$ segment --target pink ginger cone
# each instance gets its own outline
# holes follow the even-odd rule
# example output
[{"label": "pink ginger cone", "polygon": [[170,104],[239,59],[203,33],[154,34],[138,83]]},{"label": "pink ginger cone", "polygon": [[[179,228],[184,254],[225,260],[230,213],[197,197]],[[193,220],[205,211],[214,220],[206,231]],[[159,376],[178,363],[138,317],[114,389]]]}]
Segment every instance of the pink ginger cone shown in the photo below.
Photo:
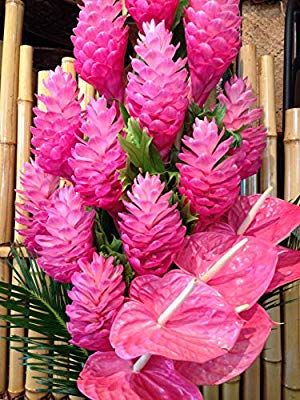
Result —
[{"label": "pink ginger cone", "polygon": [[125,18],[121,15],[122,9],[121,1],[117,0],[84,0],[84,6],[79,15],[79,21],[77,26],[74,30],[75,36],[71,37],[74,47],[74,54],[76,59],[75,66],[77,71],[83,79],[92,85],[103,95],[108,99],[117,99],[122,101],[124,93],[124,60],[127,48],[128,34],[128,28],[124,26]]},{"label": "pink ginger cone", "polygon": [[73,157],[69,162],[74,171],[73,180],[75,183],[75,190],[80,194],[86,206],[96,206],[109,211],[113,211],[118,205],[119,199],[122,193],[122,187],[119,177],[119,170],[125,166],[125,161],[126,157],[120,146],[117,136],[123,128],[122,116],[118,116],[115,103],[110,108],[104,97],[96,101],[92,100],[87,109],[87,119],[83,124],[81,130],[89,140],[76,144],[72,152]]},{"label": "pink ginger cone", "polygon": [[24,226],[19,232],[24,238],[24,244],[30,252],[37,253],[41,249],[36,240],[36,236],[44,232],[45,232],[44,224],[47,217],[47,211],[51,204],[51,198],[58,187],[59,179],[56,177],[45,172],[35,161],[32,160],[24,165],[24,172],[21,178],[21,183],[24,190],[18,191],[23,203],[16,204],[18,213],[17,221]]},{"label": "pink ginger cone", "polygon": [[93,253],[93,240],[92,229],[95,211],[86,211],[79,194],[76,193],[73,187],[69,186],[59,190],[53,197],[51,206],[47,211],[47,218],[45,222],[45,232],[36,236],[36,242],[42,248],[39,252],[38,264],[44,271],[54,279],[61,282],[71,282],[71,278],[73,273],[80,270],[79,261],[89,261]]},{"label": "pink ginger cone", "polygon": [[72,148],[78,140],[77,136],[79,135],[81,109],[77,97],[78,93],[77,84],[70,74],[62,72],[61,67],[57,67],[54,72],[50,71],[49,78],[44,84],[50,94],[49,96],[42,95],[38,98],[46,106],[46,111],[43,111],[38,108],[34,108],[35,115],[34,122],[35,127],[31,128],[32,136],[32,144],[35,148],[34,152],[37,156],[37,164],[47,172],[56,176],[61,176],[68,179],[71,177],[72,172],[67,160],[70,157]]},{"label": "pink ginger cone", "polygon": [[153,19],[157,24],[163,20],[165,21],[166,28],[170,30],[172,26],[178,5],[179,5],[179,0],[125,0],[125,4],[128,11],[141,31],[143,30],[143,22],[149,22]]},{"label": "pink ginger cone", "polygon": [[246,79],[239,78],[235,76],[230,81],[225,84],[224,93],[219,94],[218,99],[226,108],[226,112],[223,121],[225,128],[232,130],[237,130],[245,127],[241,132],[243,141],[241,146],[232,152],[237,156],[237,162],[240,167],[240,174],[243,179],[257,173],[261,166],[263,154],[266,144],[266,139],[267,131],[262,125],[254,126],[262,116],[262,109],[253,107],[256,102],[256,97],[253,93]]},{"label": "pink ginger cone", "polygon": [[177,48],[171,44],[172,34],[165,27],[164,21],[156,25],[152,20],[150,24],[146,23],[144,25],[145,36],[141,34],[137,45],[135,49],[139,58],[132,60],[133,73],[128,73],[128,85],[126,91],[128,108],[131,116],[138,119],[141,125],[153,139],[154,144],[160,152],[163,158],[166,159],[176,139],[177,135],[182,128],[188,104],[188,96],[187,73],[185,67],[186,61],[179,58],[177,61],[172,61]]},{"label": "pink ginger cone", "polygon": [[71,343],[83,348],[93,351],[108,351],[112,349],[109,340],[109,335],[112,322],[119,308],[123,305],[125,285],[122,281],[122,276],[123,266],[119,265],[113,266],[113,257],[106,259],[101,255],[94,253],[92,262],[79,261],[79,266],[82,272],[75,272],[72,277],[73,290],[68,294],[72,300],[72,304],[67,306],[66,312],[70,319],[68,325],[68,329],[72,336]]},{"label": "pink ginger cone", "polygon": [[185,25],[185,34],[187,46],[188,60],[192,83],[192,89],[194,101],[200,106],[204,104],[210,92],[216,85],[226,70],[237,55],[240,47],[239,29],[240,27],[239,4],[239,0],[191,0],[190,5],[186,10],[184,19]]},{"label": "pink ginger cone", "polygon": [[125,252],[131,265],[136,272],[141,275],[147,274],[162,275],[167,271],[174,259],[177,252],[183,244],[186,229],[182,225],[179,212],[176,208],[176,205],[171,206],[169,202],[171,196],[171,192],[163,193],[165,186],[160,181],[159,176],[151,176],[147,173],[145,179],[141,174],[137,177],[132,187],[132,191],[127,193],[131,202],[124,202],[127,212],[119,213],[121,236]]},{"label": "pink ginger cone", "polygon": [[199,214],[199,219],[201,226],[206,225],[223,215],[234,203],[238,197],[240,180],[239,169],[236,163],[236,158],[233,156],[223,159],[224,156],[228,154],[232,141],[232,137],[220,143],[219,144],[222,134],[218,135],[218,128],[214,120],[210,122],[206,119],[203,121],[196,118],[192,137],[185,136],[183,142],[185,146],[179,156],[182,163],[177,164],[181,177],[180,179],[179,190],[182,195],[185,195],[190,202],[192,211]]}]

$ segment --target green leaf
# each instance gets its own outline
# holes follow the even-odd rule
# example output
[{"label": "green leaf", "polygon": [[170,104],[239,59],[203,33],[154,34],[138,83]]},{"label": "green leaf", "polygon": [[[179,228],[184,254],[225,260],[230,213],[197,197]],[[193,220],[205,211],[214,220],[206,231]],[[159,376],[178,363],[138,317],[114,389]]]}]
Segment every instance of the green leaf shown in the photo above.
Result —
[{"label": "green leaf", "polygon": [[190,207],[190,203],[186,197],[181,195],[177,192],[173,192],[173,194],[170,200],[171,204],[177,204],[177,207],[181,215],[181,218],[184,226],[186,226],[187,230],[187,234],[191,234],[198,220],[198,215],[192,213]]},{"label": "green leaf", "polygon": [[119,103],[121,115],[122,115],[124,123],[127,128],[128,125],[128,121],[130,117],[130,115],[128,111],[123,103]]},{"label": "green leaf", "polygon": [[128,187],[139,172],[148,172],[152,174],[156,174],[164,172],[165,168],[159,153],[152,142],[153,140],[146,132],[141,129],[138,122],[131,117],[128,121],[128,125],[126,131],[128,136],[124,137],[119,134],[119,141],[123,149],[128,154],[128,161],[125,169],[121,171],[121,180],[125,191]]},{"label": "green leaf", "polygon": [[173,31],[180,23],[184,13],[184,9],[189,5],[189,0],[180,0],[179,4],[177,8],[173,24],[172,29]]}]

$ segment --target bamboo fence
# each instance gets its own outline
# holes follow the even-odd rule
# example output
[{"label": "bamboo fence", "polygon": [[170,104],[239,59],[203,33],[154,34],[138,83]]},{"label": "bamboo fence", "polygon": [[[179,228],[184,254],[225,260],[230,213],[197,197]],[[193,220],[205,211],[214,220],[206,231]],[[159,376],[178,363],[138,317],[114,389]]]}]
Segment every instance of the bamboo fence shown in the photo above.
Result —
[{"label": "bamboo fence", "polygon": [[[16,230],[13,236],[14,188],[21,189],[20,172],[24,161],[28,160],[30,153],[30,126],[32,115],[33,92],[32,87],[32,57],[33,49],[29,46],[21,46],[21,37],[23,13],[23,2],[19,0],[6,0],[5,30],[3,40],[0,44],[0,216],[0,280],[10,281],[10,277],[5,262],[9,252],[8,242],[12,239],[22,241],[17,232],[18,224],[14,226]],[[262,355],[246,373],[219,387],[203,387],[204,400],[300,400],[300,301],[294,301],[284,306],[284,317],[285,325],[274,329]],[[277,152],[278,106],[274,103],[278,95],[275,88],[274,58],[269,55],[261,55],[261,49],[252,42],[242,46],[237,70],[240,76],[247,76],[259,99],[259,104],[264,110],[263,120],[268,131],[267,145],[260,175],[252,177],[243,183],[242,190],[244,194],[250,194],[265,190],[271,183],[273,187],[273,196],[277,194]],[[17,353],[13,349],[8,350],[6,341],[0,339],[0,398],[6,391],[11,398],[18,398],[25,392],[27,399],[40,400],[44,395],[39,392],[40,386],[36,380],[37,372],[25,371]],[[291,199],[299,195],[300,183],[300,109],[287,110],[285,133],[285,199]],[[92,87],[75,74],[73,58],[65,57],[62,61],[62,69],[78,80],[79,96],[84,112],[90,99],[99,96]],[[300,296],[299,286],[292,285],[284,297],[286,301]],[[42,82],[48,77],[48,71],[39,71],[38,76],[38,93],[46,93]],[[279,307],[269,312],[275,321],[282,321],[282,314]],[[0,326],[0,338],[6,335],[6,326]],[[14,329],[9,334],[23,334],[22,330]],[[63,396],[54,396],[57,400]],[[73,396],[71,400],[80,399]],[[28,331],[29,336],[34,335]]]}]

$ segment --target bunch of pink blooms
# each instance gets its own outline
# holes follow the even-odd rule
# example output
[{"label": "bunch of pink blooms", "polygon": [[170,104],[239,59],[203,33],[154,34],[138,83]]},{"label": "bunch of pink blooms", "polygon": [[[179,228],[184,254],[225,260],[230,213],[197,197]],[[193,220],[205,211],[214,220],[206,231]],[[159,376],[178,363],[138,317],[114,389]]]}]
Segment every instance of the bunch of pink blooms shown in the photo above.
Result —
[{"label": "bunch of pink blooms", "polygon": [[[18,207],[26,246],[37,258],[39,266],[54,280],[73,284],[69,295],[72,302],[66,309],[73,344],[93,352],[78,379],[78,388],[88,398],[98,400],[202,399],[197,386],[221,384],[240,374],[250,366],[261,352],[274,324],[258,302],[264,294],[300,278],[300,252],[278,246],[300,223],[300,209],[295,205],[266,195],[239,196],[240,181],[258,172],[265,147],[266,131],[259,123],[262,111],[254,107],[255,99],[247,80],[233,76],[218,93],[216,107],[203,107],[209,95],[238,53],[240,21],[238,0],[191,0],[178,20],[179,0],[125,0],[128,12],[119,0],[84,0],[73,40],[77,73],[100,92],[100,98],[89,103],[86,114],[81,112],[76,82],[58,67],[45,83],[50,94],[40,97],[46,111],[37,109],[32,141],[35,160],[26,165],[23,180],[22,203]],[[111,214],[122,246],[124,266],[112,255],[96,251],[98,237],[94,234],[95,222],[99,209]],[[187,59],[180,57],[178,53],[184,42],[175,44],[172,32],[174,16],[184,27]],[[130,16],[139,29],[138,38],[133,39],[134,49],[129,67],[126,63]],[[135,279],[125,279],[128,267],[134,271]],[[68,179],[68,184],[59,184],[61,178]],[[185,218],[187,208],[191,219]]]}]

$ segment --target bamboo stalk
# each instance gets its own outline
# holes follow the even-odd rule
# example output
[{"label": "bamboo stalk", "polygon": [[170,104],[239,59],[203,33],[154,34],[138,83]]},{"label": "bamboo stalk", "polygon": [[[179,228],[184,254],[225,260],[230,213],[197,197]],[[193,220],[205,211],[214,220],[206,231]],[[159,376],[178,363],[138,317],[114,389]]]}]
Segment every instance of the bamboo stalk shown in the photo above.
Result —
[{"label": "bamboo stalk", "polygon": [[[24,163],[30,159],[30,128],[32,120],[33,87],[32,82],[33,50],[32,46],[21,46],[20,51],[19,81],[18,100],[18,122],[17,145],[16,180],[16,190],[22,189],[21,182],[21,173]],[[17,397],[24,392],[24,368],[20,353],[15,350],[10,349],[9,358],[9,370],[8,391],[11,398]],[[22,228],[19,223],[15,221],[15,230],[14,241],[21,243],[23,238],[17,231]],[[10,335],[24,336],[24,329],[20,328],[11,328]],[[14,342],[10,346],[17,347],[22,347],[22,343]],[[13,273],[12,279],[12,283],[17,284],[16,278]],[[16,202],[21,202],[20,196],[16,193]]]},{"label": "bamboo stalk", "polygon": [[[265,55],[260,58],[259,79],[259,95],[260,105],[264,111],[263,123],[267,129],[267,145],[264,153],[260,177],[260,181],[261,191],[265,190],[267,187],[272,186],[272,195],[277,197],[277,137],[276,120],[275,89],[274,58],[269,55]],[[262,356],[263,364],[263,370],[264,382],[263,386],[264,400],[281,400],[281,384],[282,364],[281,337],[281,328],[278,326],[273,329],[267,342]],[[281,321],[280,306],[270,309],[269,314],[272,320],[277,321]],[[278,295],[275,300],[280,304],[280,295]]]},{"label": "bamboo stalk", "polygon": [[[256,46],[253,44],[249,44],[241,47],[239,55],[239,63],[238,67],[239,75],[244,78],[248,76],[248,81],[251,85],[254,94],[257,94],[257,67]],[[248,195],[257,193],[258,185],[257,179],[257,175],[254,175],[242,181],[241,190],[242,194]]]},{"label": "bamboo stalk", "polygon": [[222,400],[239,400],[240,396],[240,378],[239,376],[222,385]]},{"label": "bamboo stalk", "polygon": [[219,398],[219,387],[217,386],[207,386],[203,387],[203,394],[204,400],[218,400]]},{"label": "bamboo stalk", "polygon": [[95,88],[91,85],[86,82],[81,78],[79,76],[78,81],[79,92],[79,96],[80,100],[82,97],[81,104],[81,108],[84,112],[87,108],[87,104],[88,105],[91,99],[95,97]]},{"label": "bamboo stalk", "polygon": [[[27,400],[38,400],[43,399],[44,395],[45,394],[39,393],[41,386],[38,382],[38,379],[47,378],[47,375],[41,372],[33,371],[29,368],[26,369],[25,393]],[[38,94],[41,95],[43,94],[47,96],[48,92],[44,85],[44,81],[48,79],[49,71],[40,71],[38,74]],[[28,331],[28,337],[37,339],[41,340],[45,337],[43,335],[32,331]],[[38,106],[40,109],[45,110],[45,105],[39,101]],[[34,350],[39,354],[45,354],[42,350]],[[31,362],[35,362],[35,360],[31,360]]]},{"label": "bamboo stalk", "polygon": [[[295,284],[289,285],[289,289],[284,294],[284,301],[290,303],[285,303],[284,308],[284,322],[285,320],[284,330],[284,400],[300,400],[300,286],[299,281]],[[300,108],[296,109],[291,109],[286,111],[284,140],[285,154],[285,199],[290,200],[299,195],[300,189]]]},{"label": "bamboo stalk", "polygon": [[1,72],[2,58],[3,42],[4,41],[0,41],[0,87],[1,85]]},{"label": "bamboo stalk", "polygon": [[75,79],[76,81],[76,73],[74,65],[74,58],[70,57],[65,57],[61,59],[63,60],[62,61],[61,66],[63,71],[71,74],[74,80]]},{"label": "bamboo stalk", "polygon": [[260,398],[260,388],[261,390],[260,383],[260,358],[258,357],[257,359],[251,367],[244,373],[243,378],[243,400],[259,400]]},{"label": "bamboo stalk", "polygon": [[[16,113],[19,57],[19,49],[21,40],[23,20],[24,6],[22,0],[6,0],[5,11],[4,31],[2,51],[1,76],[0,101],[0,218],[1,222],[0,227],[0,243],[4,243],[10,241],[12,237],[12,224],[13,210],[14,188],[14,175],[16,132]],[[7,344],[4,339],[0,339],[0,394],[6,390],[7,370]],[[6,262],[0,261],[0,280],[9,281],[9,274]],[[6,336],[5,326],[0,329],[0,337]],[[7,313],[2,308],[1,313]]]}]

